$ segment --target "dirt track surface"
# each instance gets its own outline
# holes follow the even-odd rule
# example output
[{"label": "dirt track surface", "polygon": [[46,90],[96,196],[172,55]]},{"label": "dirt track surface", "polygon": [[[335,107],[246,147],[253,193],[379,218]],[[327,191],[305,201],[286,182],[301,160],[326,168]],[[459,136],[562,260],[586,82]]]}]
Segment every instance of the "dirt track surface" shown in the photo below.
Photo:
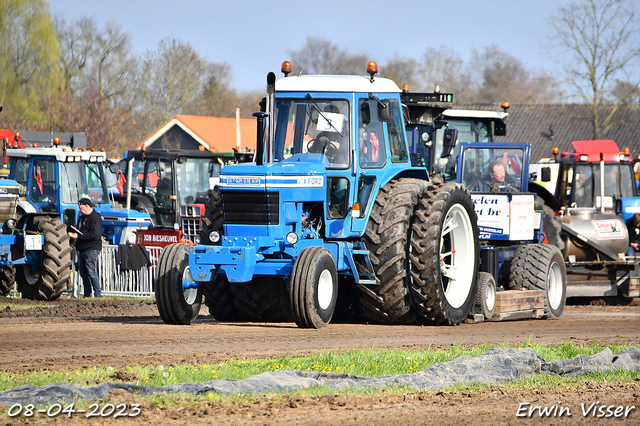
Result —
[{"label": "dirt track surface", "polygon": [[[568,306],[561,321],[533,320],[466,324],[456,327],[386,326],[364,324],[331,324],[322,330],[302,330],[293,324],[219,323],[202,314],[193,326],[168,326],[159,319],[155,305],[148,301],[62,300],[44,304],[41,308],[24,311],[0,311],[0,371],[18,372],[35,369],[63,369],[99,366],[162,365],[185,363],[212,363],[229,360],[301,355],[326,351],[341,351],[362,347],[399,347],[416,350],[431,347],[446,347],[456,343],[472,346],[482,343],[518,343],[529,339],[534,343],[557,344],[567,341],[582,343],[597,341],[603,344],[626,342],[640,347],[640,306]],[[399,395],[349,396],[310,398],[262,396],[246,403],[226,402],[192,408],[181,407],[164,410],[151,406],[145,407],[141,416],[134,419],[99,419],[107,424],[281,424],[355,424],[365,422],[373,424],[467,424],[472,417],[473,423],[504,424],[518,422],[529,424],[535,419],[516,418],[519,403],[529,402],[533,405],[554,406],[560,401],[571,408],[572,417],[546,418],[545,424],[602,424],[614,419],[582,417],[580,404],[598,401],[608,405],[636,406],[628,418],[617,420],[618,424],[640,424],[640,382],[601,385],[589,384],[566,390],[503,391],[499,389],[466,395],[430,392]],[[72,424],[88,424],[86,418],[72,419]],[[113,397],[127,400],[134,398],[130,394]],[[41,419],[36,422],[52,423],[54,419]]]}]

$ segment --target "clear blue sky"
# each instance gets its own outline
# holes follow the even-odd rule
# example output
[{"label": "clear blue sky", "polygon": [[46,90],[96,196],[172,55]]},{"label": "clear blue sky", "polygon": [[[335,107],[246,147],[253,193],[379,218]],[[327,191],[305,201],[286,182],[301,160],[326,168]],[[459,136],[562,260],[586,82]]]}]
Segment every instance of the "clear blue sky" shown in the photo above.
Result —
[{"label": "clear blue sky", "polygon": [[140,54],[157,49],[159,41],[170,36],[191,44],[197,52],[211,61],[229,63],[234,77],[231,86],[239,90],[260,89],[264,87],[266,75],[270,70],[279,74],[281,61],[289,59],[288,52],[300,49],[309,35],[327,39],[351,53],[366,53],[370,59],[383,63],[395,55],[420,59],[427,47],[448,46],[468,60],[471,49],[482,49],[492,44],[521,60],[530,71],[546,70],[554,74],[559,67],[547,48],[550,33],[549,16],[556,15],[560,6],[570,4],[573,0],[540,0],[532,1],[510,0],[414,0],[320,0],[316,1],[300,0],[101,0],[48,0],[51,15],[62,15],[68,20],[74,21],[81,17],[95,17],[101,26],[113,20],[131,35],[134,52]]}]

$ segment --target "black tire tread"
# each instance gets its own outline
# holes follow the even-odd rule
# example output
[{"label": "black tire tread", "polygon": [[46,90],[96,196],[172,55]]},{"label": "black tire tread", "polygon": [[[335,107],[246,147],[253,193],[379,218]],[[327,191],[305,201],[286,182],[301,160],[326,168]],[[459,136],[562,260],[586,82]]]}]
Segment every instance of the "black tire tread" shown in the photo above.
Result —
[{"label": "black tire tread", "polygon": [[[518,248],[512,258],[509,278],[510,282],[509,287],[515,290],[525,289],[536,290],[542,290],[545,292],[544,303],[544,318],[553,318],[549,304],[546,289],[548,274],[548,270],[553,257],[558,256],[562,261],[562,255],[557,247],[549,244],[529,244]],[[565,276],[565,299],[562,310],[566,301],[566,274]],[[560,267],[564,270],[564,263],[562,262]]]},{"label": "black tire tread", "polygon": [[162,252],[158,263],[156,281],[156,299],[159,313],[164,322],[169,324],[184,325],[189,325],[197,318],[202,300],[202,286],[198,286],[198,292],[195,300],[193,304],[189,305],[185,302],[182,287],[183,273],[188,265],[189,251],[189,247],[185,244],[181,243],[175,243],[166,247]]},{"label": "black tire tread", "polygon": [[222,322],[239,320],[240,316],[235,306],[229,283],[226,277],[218,277],[211,283],[207,283],[202,286],[205,304],[208,308],[211,315],[218,321]]},{"label": "black tire tread", "polygon": [[[477,222],[475,215],[473,202],[464,185],[451,182],[429,185],[420,201],[421,206],[416,212],[413,228],[413,237],[411,243],[413,248],[412,265],[413,283],[411,288],[419,317],[422,322],[429,325],[457,325],[466,320],[475,301],[477,270],[479,263],[479,244]],[[446,302],[439,269],[439,241],[447,206],[451,200],[459,199],[469,214],[473,227],[475,247],[475,265],[469,265],[475,269],[473,280],[467,300],[460,309],[454,309]]]},{"label": "black tire tread", "polygon": [[358,285],[360,301],[365,317],[371,321],[383,324],[410,324],[415,322],[408,282],[407,267],[408,238],[414,210],[428,183],[420,179],[401,178],[393,181],[381,188],[376,198],[363,239],[379,282],[377,286]]},{"label": "black tire tread", "polygon": [[72,262],[70,255],[72,251],[66,227],[59,217],[48,216],[36,216],[31,219],[27,227],[28,230],[39,232],[44,235],[43,262],[39,271],[39,276],[36,283],[31,285],[26,282],[24,271],[29,266],[23,265],[17,269],[17,278],[19,289],[24,298],[50,301],[59,298],[65,290],[70,277]]}]

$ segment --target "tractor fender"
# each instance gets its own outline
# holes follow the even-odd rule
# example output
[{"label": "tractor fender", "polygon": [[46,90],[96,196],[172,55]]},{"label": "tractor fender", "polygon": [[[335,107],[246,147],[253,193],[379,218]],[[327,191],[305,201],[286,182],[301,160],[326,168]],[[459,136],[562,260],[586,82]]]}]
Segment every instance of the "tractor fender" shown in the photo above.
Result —
[{"label": "tractor fender", "polygon": [[18,208],[22,209],[23,212],[27,214],[36,213],[37,213],[37,211],[33,205],[27,201],[19,200],[18,203]]},{"label": "tractor fender", "polygon": [[561,205],[555,196],[544,187],[537,182],[529,180],[528,184],[528,188],[529,192],[535,193],[538,197],[543,199],[545,204],[552,208],[555,212],[560,211]]}]

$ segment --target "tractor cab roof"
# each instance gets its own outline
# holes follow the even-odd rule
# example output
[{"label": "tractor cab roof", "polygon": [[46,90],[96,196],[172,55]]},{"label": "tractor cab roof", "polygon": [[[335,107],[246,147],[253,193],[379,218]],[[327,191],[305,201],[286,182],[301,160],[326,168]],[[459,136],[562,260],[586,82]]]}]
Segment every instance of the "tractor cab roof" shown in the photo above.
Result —
[{"label": "tractor cab roof", "polygon": [[276,92],[345,92],[352,93],[356,92],[369,93],[400,93],[401,91],[394,81],[384,78],[375,78],[372,82],[369,77],[364,76],[306,75],[284,77],[276,81]]},{"label": "tractor cab roof", "polygon": [[628,149],[621,151],[614,140],[585,140],[583,141],[572,141],[574,152],[564,152],[560,153],[559,161],[572,162],[598,162],[602,161],[609,162],[621,162],[625,161],[630,162],[632,158]]},{"label": "tractor cab roof", "polygon": [[58,162],[77,162],[81,161],[92,162],[102,162],[106,161],[106,153],[102,151],[95,151],[66,147],[49,147],[38,147],[16,148],[7,149],[6,154],[9,157],[21,158],[42,157],[55,157]]},{"label": "tractor cab roof", "polygon": [[161,149],[148,149],[144,150],[130,150],[126,155],[126,159],[134,158],[139,160],[143,158],[148,159],[156,159],[161,158],[171,160],[194,158],[200,159],[203,158],[217,159],[218,158],[233,159],[233,153],[212,152],[207,150],[181,149],[171,149],[167,150]]}]

